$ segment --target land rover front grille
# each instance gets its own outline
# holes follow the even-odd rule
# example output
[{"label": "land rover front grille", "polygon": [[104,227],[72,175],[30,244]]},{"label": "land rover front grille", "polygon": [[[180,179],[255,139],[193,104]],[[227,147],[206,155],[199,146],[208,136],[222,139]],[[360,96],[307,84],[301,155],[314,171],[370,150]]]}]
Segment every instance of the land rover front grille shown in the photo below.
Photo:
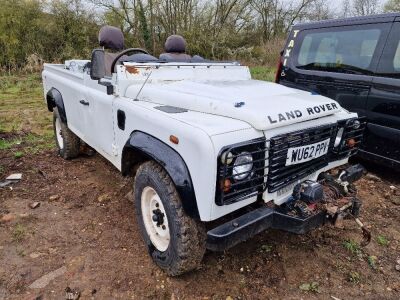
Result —
[{"label": "land rover front grille", "polygon": [[[272,193],[299,179],[311,174],[327,165],[329,161],[329,152],[330,154],[334,145],[334,137],[337,131],[337,124],[331,124],[327,125],[284,134],[271,138],[270,142],[269,159],[269,168],[267,186],[268,192]],[[293,165],[285,166],[289,148],[303,146],[323,141],[329,138],[331,138],[328,151],[328,154],[310,161]]]},{"label": "land rover front grille", "polygon": [[[216,205],[226,205],[252,197],[261,194],[265,191],[272,193],[284,188],[292,183],[302,179],[328,165],[330,161],[340,160],[356,153],[362,141],[364,131],[366,123],[364,118],[355,118],[350,120],[340,121],[334,124],[330,124],[289,133],[285,133],[271,138],[267,147],[268,142],[263,138],[244,143],[234,145],[224,148],[221,153],[232,153],[229,157],[233,162],[239,155],[243,151],[251,153],[253,157],[254,166],[251,176],[241,181],[235,181],[232,173],[233,163],[229,164],[225,161],[221,162],[221,154],[218,158],[218,167],[216,195]],[[330,138],[327,154],[309,161],[297,164],[286,166],[289,148],[305,146],[325,141]],[[339,144],[335,146],[335,141],[340,128],[343,128],[343,134]],[[229,180],[230,186],[228,190],[224,190],[224,184],[225,180]],[[349,141],[351,141],[352,146],[349,146]]]},{"label": "land rover front grille", "polygon": [[[226,147],[220,153],[230,153],[232,154],[221,159],[221,154],[218,159],[218,167],[216,197],[216,205],[225,205],[244,200],[263,193],[266,187],[266,174],[265,169],[267,168],[266,163],[266,142],[265,138],[261,138],[255,140]],[[244,151],[250,153],[253,158],[253,168],[250,176],[249,176],[243,180],[235,180],[232,172],[234,163],[236,159]],[[227,181],[231,182],[230,183],[229,189],[224,189],[224,183]],[[231,164],[227,163],[227,159],[232,160]]]}]

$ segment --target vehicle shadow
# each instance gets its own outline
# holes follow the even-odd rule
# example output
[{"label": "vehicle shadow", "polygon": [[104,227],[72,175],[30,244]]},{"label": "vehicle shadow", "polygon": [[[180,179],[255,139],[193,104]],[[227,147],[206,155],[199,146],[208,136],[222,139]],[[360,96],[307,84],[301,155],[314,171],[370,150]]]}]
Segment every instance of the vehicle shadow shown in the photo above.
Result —
[{"label": "vehicle shadow", "polygon": [[376,175],[382,179],[391,183],[396,184],[400,184],[400,173],[398,169],[392,168],[387,167],[368,160],[364,159],[360,157],[354,157],[350,159],[350,163],[352,164],[359,163],[363,165],[367,171]]}]

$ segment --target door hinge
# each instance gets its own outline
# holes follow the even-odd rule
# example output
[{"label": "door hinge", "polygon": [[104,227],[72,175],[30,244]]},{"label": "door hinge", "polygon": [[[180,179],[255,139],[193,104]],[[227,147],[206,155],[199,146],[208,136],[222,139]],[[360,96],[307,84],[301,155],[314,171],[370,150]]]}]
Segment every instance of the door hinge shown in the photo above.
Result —
[{"label": "door hinge", "polygon": [[112,145],[112,154],[115,156],[119,155],[118,154],[118,150],[119,150],[117,145],[113,144]]}]

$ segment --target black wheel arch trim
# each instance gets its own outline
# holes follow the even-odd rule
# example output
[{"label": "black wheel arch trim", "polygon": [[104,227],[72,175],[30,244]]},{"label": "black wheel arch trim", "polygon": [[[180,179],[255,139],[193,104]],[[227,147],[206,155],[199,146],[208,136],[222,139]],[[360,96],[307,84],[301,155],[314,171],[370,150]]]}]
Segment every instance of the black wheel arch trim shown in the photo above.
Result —
[{"label": "black wheel arch trim", "polygon": [[66,124],[67,124],[67,118],[62,96],[60,92],[56,89],[52,87],[46,94],[46,98],[48,110],[52,112],[54,107],[57,107],[60,115],[61,120]]},{"label": "black wheel arch trim", "polygon": [[[126,143],[122,153],[122,166],[121,170],[123,175],[129,174],[135,163],[148,159],[152,159],[161,165],[166,171],[171,178],[182,201],[183,208],[189,216],[196,219],[200,219],[195,193],[189,170],[184,160],[178,152],[160,140],[150,135],[140,131],[134,131]],[[129,156],[133,149],[134,157]]]}]

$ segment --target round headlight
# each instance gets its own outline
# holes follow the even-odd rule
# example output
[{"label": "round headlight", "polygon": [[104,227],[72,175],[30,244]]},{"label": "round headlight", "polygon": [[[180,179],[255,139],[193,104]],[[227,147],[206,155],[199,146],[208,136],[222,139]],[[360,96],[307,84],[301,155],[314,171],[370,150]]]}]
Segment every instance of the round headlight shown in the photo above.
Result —
[{"label": "round headlight", "polygon": [[232,173],[233,171],[233,178],[236,180],[242,180],[248,177],[251,173],[251,171],[253,167],[253,160],[252,155],[248,152],[243,152],[239,154],[234,163]]},{"label": "round headlight", "polygon": [[339,146],[342,140],[343,132],[344,132],[344,128],[342,127],[338,130],[337,137],[336,135],[334,146],[335,148]]},{"label": "round headlight", "polygon": [[357,130],[358,129],[361,127],[361,124],[359,120],[355,120],[353,123],[353,129]]},{"label": "round headlight", "polygon": [[226,150],[223,154],[222,152],[221,158],[221,162],[222,164],[226,164],[228,165],[232,163],[233,159],[233,154],[231,152],[227,151]]}]

